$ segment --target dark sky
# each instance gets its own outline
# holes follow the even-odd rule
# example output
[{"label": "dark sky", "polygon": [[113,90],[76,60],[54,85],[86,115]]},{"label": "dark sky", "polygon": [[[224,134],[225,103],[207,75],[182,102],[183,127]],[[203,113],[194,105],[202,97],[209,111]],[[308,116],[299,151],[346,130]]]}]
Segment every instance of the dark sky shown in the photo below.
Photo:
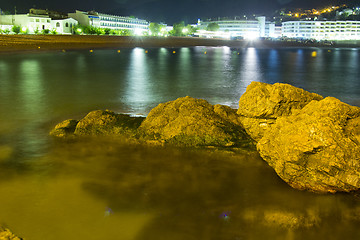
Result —
[{"label": "dark sky", "polygon": [[73,12],[77,9],[86,11],[91,10],[95,10],[99,12],[125,16],[131,15],[151,21],[159,22],[162,21],[171,24],[183,20],[187,23],[195,23],[198,18],[206,19],[211,17],[238,16],[245,14],[270,14],[275,10],[284,7],[289,7],[310,8],[335,4],[360,2],[360,0],[267,0],[55,0],[0,0],[0,8],[14,13],[14,6],[16,6],[18,13],[27,13],[29,8],[33,7],[45,9],[54,10],[65,12]]}]

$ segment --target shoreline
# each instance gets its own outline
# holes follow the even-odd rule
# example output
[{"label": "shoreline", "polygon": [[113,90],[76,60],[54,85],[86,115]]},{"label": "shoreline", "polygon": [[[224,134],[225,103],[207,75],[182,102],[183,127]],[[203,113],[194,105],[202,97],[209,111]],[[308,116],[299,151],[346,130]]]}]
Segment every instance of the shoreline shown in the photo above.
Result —
[{"label": "shoreline", "polygon": [[138,47],[147,48],[155,48],[164,47],[169,48],[186,47],[205,46],[209,47],[226,46],[236,48],[246,48],[250,47],[259,48],[290,48],[294,47],[299,48],[360,48],[360,42],[352,43],[335,43],[333,46],[325,43],[312,43],[290,42],[283,41],[261,40],[250,41],[246,40],[235,40],[213,39],[190,37],[169,37],[165,38],[153,37],[138,37],[116,36],[78,35],[0,35],[0,53],[29,52],[59,51],[66,50],[78,50],[101,49],[132,48]]}]

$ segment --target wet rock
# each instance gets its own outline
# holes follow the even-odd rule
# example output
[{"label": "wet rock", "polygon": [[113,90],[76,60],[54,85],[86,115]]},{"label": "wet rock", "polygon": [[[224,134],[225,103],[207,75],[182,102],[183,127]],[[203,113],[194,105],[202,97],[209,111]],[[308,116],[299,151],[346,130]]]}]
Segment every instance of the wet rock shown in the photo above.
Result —
[{"label": "wet rock", "polygon": [[106,110],[97,110],[89,113],[82,119],[80,121],[76,120],[66,120],[58,124],[50,133],[53,136],[59,137],[80,136],[118,136],[135,137],[137,130],[144,118],[142,117],[132,117],[128,115],[122,114],[117,114],[112,111]]},{"label": "wet rock", "polygon": [[70,120],[66,120],[56,125],[54,129],[50,132],[50,135],[57,137],[68,137],[74,134],[75,130],[76,127],[79,121],[78,120],[68,119]]},{"label": "wet rock", "polygon": [[0,240],[22,240],[22,238],[20,238],[13,234],[10,230],[6,228],[0,227]]},{"label": "wet rock", "polygon": [[151,111],[140,127],[139,130],[148,138],[177,145],[188,146],[232,146],[251,145],[251,141],[238,121],[238,117],[235,110],[225,106],[217,105],[213,106],[203,99],[197,99],[189,97],[185,97],[169,102],[160,104]]},{"label": "wet rock", "polygon": [[236,114],[240,115],[240,120],[246,131],[255,141],[259,141],[265,132],[274,124],[276,119],[281,116],[288,116],[307,105],[307,104],[313,100],[320,100],[324,98],[317,94],[308,92],[302,89],[286,84],[276,83],[272,85],[270,84],[258,82],[252,82],[247,88],[245,93],[241,97],[239,103],[239,108]]},{"label": "wet rock", "polygon": [[128,115],[122,114],[117,114],[112,111],[106,110],[97,110],[89,113],[82,119],[81,119],[77,125],[74,133],[77,135],[91,135],[95,136],[114,135],[124,135],[133,136],[136,134],[136,130],[140,125],[144,118],[140,117],[132,117]]},{"label": "wet rock", "polygon": [[291,186],[297,189],[318,192],[334,192],[341,191],[348,192],[360,189],[360,108],[351,106],[331,97],[318,101],[312,101],[303,108],[286,117],[278,117],[275,123],[264,134],[264,135],[258,143],[257,148],[262,158],[272,167],[281,178]]}]

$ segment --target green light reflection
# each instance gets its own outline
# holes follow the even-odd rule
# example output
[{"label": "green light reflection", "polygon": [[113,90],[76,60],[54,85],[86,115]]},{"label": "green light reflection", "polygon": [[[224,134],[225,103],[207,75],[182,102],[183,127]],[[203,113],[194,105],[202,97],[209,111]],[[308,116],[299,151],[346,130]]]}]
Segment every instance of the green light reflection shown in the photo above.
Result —
[{"label": "green light reflection", "polygon": [[44,98],[44,92],[42,80],[42,73],[39,62],[35,60],[24,60],[20,65],[20,77],[21,79],[20,84],[20,88],[23,104],[23,111],[27,114],[35,115],[40,114],[43,112],[44,101],[43,96]]}]

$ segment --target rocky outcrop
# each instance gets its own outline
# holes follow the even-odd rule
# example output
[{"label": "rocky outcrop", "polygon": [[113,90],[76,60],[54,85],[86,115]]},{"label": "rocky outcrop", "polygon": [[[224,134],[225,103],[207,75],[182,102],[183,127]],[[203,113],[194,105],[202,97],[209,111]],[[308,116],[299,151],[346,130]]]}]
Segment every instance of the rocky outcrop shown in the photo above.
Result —
[{"label": "rocky outcrop", "polygon": [[142,117],[132,117],[128,115],[122,114],[117,114],[112,111],[106,110],[97,110],[89,113],[82,119],[80,121],[76,120],[66,120],[56,125],[54,129],[49,134],[56,137],[83,136],[116,136],[135,137],[137,130],[144,118]]},{"label": "rocky outcrop", "polygon": [[276,172],[283,180],[296,189],[320,192],[354,191],[360,189],[360,108],[351,106],[331,97],[325,99],[321,96],[287,84],[270,84],[254,82],[249,85],[245,94],[240,98],[239,109],[235,110],[223,105],[212,105],[205,100],[186,97],[169,102],[160,104],[152,110],[146,118],[133,118],[129,116],[108,111],[99,110],[91,112],[81,120],[67,120],[57,125],[51,134],[58,137],[112,135],[150,142],[173,144],[183,146],[249,147],[254,145],[250,137],[257,142],[257,149],[262,157]]},{"label": "rocky outcrop", "polygon": [[10,230],[6,228],[0,227],[0,240],[22,240],[22,238],[20,238],[13,234]]},{"label": "rocky outcrop", "polygon": [[324,98],[317,94],[308,92],[302,89],[294,87],[288,84],[275,83],[274,85],[258,82],[252,82],[247,88],[245,93],[241,97],[239,103],[239,108],[236,114],[240,115],[240,120],[246,131],[255,141],[259,141],[262,137],[264,133],[268,130],[278,117],[284,116],[288,116],[307,105],[307,104],[313,100],[320,100]]},{"label": "rocky outcrop", "polygon": [[318,101],[313,101],[307,105],[301,110],[290,116],[278,118],[271,128],[267,131],[257,145],[257,149],[262,157],[276,172],[283,180],[293,187],[299,189],[320,192],[352,191],[360,188],[360,108],[351,106],[331,97]]},{"label": "rocky outcrop", "polygon": [[242,127],[235,109],[221,105],[211,105],[205,100],[188,97],[184,97],[174,101],[160,104],[151,111],[146,119],[139,117],[132,117],[122,114],[117,114],[108,110],[104,111],[100,110],[92,111],[79,121],[70,119],[57,124],[50,134],[56,137],[65,138],[77,136],[125,136],[123,137],[154,143],[164,143],[183,146],[220,146],[224,147],[235,146],[244,146],[254,148],[254,143],[246,133]]},{"label": "rocky outcrop", "polygon": [[197,99],[189,97],[183,97],[171,102],[163,103],[152,109],[147,117],[141,125],[139,129],[147,138],[183,146],[234,146],[249,145],[250,141],[248,136],[243,129],[239,121],[235,110],[225,106],[217,105],[214,106],[202,99]]}]

